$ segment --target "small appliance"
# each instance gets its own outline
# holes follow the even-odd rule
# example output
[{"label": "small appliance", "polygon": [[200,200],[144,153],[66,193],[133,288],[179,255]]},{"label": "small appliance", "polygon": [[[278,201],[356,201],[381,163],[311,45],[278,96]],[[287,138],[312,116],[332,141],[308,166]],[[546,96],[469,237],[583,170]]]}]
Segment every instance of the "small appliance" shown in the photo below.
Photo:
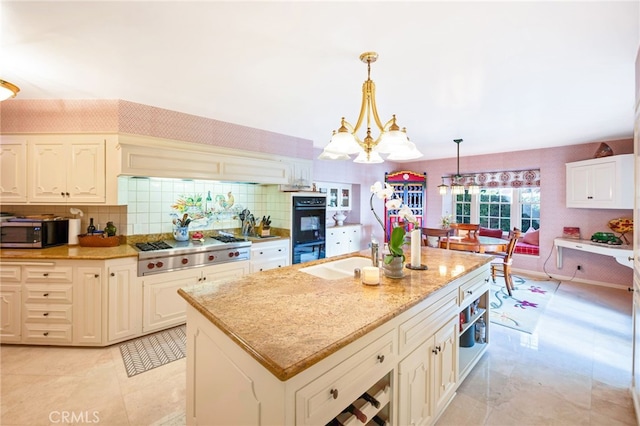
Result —
[{"label": "small appliance", "polygon": [[6,221],[0,222],[0,248],[43,248],[60,245],[67,244],[68,240],[69,220],[61,218],[41,219],[21,218],[17,217]]}]

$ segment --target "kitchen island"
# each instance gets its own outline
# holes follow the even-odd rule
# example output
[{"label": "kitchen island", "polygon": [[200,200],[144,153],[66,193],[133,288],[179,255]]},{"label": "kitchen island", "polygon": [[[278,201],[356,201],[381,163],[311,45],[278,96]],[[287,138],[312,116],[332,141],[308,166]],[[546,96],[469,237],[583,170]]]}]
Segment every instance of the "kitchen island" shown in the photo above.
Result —
[{"label": "kitchen island", "polygon": [[[406,270],[406,276],[398,281],[382,277],[380,286],[363,286],[357,278],[322,279],[300,271],[307,266],[331,262],[334,258],[254,274],[226,283],[193,285],[178,291],[187,302],[187,423],[192,424],[252,424],[261,425],[326,424],[338,415],[342,424],[360,424],[355,415],[342,411],[352,405],[360,410],[358,417],[377,417],[392,424],[432,424],[454,396],[456,388],[486,350],[489,342],[487,302],[490,256],[422,247],[422,262],[430,267],[427,271]],[[463,348],[458,345],[460,335],[473,327],[480,317],[487,324],[486,342]],[[459,313],[477,301],[479,306],[475,315],[461,326]],[[377,399],[376,403],[366,401],[365,392]]]}]

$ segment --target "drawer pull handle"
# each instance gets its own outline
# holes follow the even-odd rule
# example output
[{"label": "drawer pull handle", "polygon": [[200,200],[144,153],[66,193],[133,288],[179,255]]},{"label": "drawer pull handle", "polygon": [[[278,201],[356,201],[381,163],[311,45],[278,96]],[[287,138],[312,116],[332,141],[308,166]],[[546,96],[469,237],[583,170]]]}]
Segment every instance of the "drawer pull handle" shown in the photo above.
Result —
[{"label": "drawer pull handle", "polygon": [[437,355],[441,350],[441,346],[436,346],[432,351],[433,353]]},{"label": "drawer pull handle", "polygon": [[44,278],[45,277],[48,277],[49,274],[47,273],[43,273]]},{"label": "drawer pull handle", "polygon": [[112,277],[116,276],[114,275],[116,274],[112,272],[110,275]]},{"label": "drawer pull handle", "polygon": [[380,363],[384,362],[384,358],[385,359],[384,355],[378,355],[377,358]]},{"label": "drawer pull handle", "polygon": [[95,278],[99,278],[99,274],[95,274],[94,277]]},{"label": "drawer pull handle", "polygon": [[47,312],[43,313],[43,317],[44,315],[45,317],[49,315],[49,314],[50,313]]},{"label": "drawer pull handle", "polygon": [[49,295],[49,293],[45,293],[44,292],[43,297],[48,297]]},{"label": "drawer pull handle", "polygon": [[466,293],[470,295],[474,294],[473,293],[473,291],[471,290],[467,290]]},{"label": "drawer pull handle", "polygon": [[633,261],[634,259],[634,257],[633,256],[629,256],[628,259],[629,261]]},{"label": "drawer pull handle", "polygon": [[44,336],[48,336],[49,332],[44,332],[43,334]]},{"label": "drawer pull handle", "polygon": [[331,389],[330,392],[331,396],[332,394],[333,399],[337,399],[338,397],[338,390],[336,389]]},{"label": "drawer pull handle", "polygon": [[264,253],[261,251],[260,254],[261,255]]}]

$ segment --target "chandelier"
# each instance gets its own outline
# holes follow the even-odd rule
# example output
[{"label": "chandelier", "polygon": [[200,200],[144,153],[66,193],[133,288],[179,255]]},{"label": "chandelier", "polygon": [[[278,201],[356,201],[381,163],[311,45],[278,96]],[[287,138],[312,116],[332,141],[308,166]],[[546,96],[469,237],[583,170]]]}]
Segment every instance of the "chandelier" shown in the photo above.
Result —
[{"label": "chandelier", "polygon": [[[355,127],[342,117],[340,128],[334,131],[330,141],[318,158],[330,160],[344,160],[351,159],[350,155],[357,154],[353,162],[358,163],[380,163],[384,161],[381,154],[386,155],[388,160],[410,160],[422,157],[415,144],[408,139],[405,128],[400,129],[396,122],[395,115],[383,125],[378,115],[375,97],[375,84],[370,78],[371,64],[377,60],[378,56],[377,52],[366,52],[360,55],[360,60],[367,64],[367,79],[363,84],[361,109]],[[363,140],[356,134],[366,119],[366,135]],[[375,139],[372,135],[372,123],[376,126],[380,133]]]},{"label": "chandelier", "polygon": [[18,87],[13,84],[6,81],[0,79],[0,101],[3,101],[7,99],[15,97],[20,90]]},{"label": "chandelier", "polygon": [[445,179],[450,179],[451,183],[451,195],[462,195],[465,191],[465,186],[461,181],[465,178],[471,176],[474,180],[467,186],[468,194],[480,194],[480,186],[476,184],[474,175],[461,175],[459,166],[460,156],[460,144],[464,139],[453,139],[457,146],[457,170],[456,175],[442,176],[442,184],[438,186],[439,194],[445,196],[449,187],[444,182]]}]

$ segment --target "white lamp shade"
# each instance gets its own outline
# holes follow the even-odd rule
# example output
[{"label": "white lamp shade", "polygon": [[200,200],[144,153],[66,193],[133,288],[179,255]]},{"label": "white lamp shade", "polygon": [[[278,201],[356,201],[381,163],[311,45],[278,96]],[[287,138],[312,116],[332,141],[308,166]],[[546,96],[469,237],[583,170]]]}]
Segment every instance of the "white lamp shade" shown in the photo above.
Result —
[{"label": "white lamp shade", "polygon": [[413,142],[407,140],[407,142],[400,145],[394,150],[391,153],[386,159],[394,161],[397,160],[410,160],[419,158],[424,155],[418,150]]},{"label": "white lamp shade", "polygon": [[384,154],[390,154],[394,152],[397,148],[409,142],[405,132],[398,130],[394,130],[385,132],[381,136],[380,141],[375,148],[379,153]]},{"label": "white lamp shade", "polygon": [[369,164],[380,163],[384,162],[384,161],[380,155],[375,151],[371,151],[369,157],[369,159],[367,159],[367,155],[363,150],[354,160],[355,163],[360,163]]},{"label": "white lamp shade", "polygon": [[454,195],[460,195],[464,193],[464,186],[459,184],[452,184],[451,187],[451,194]]},{"label": "white lamp shade", "polygon": [[338,132],[333,135],[329,144],[325,147],[324,151],[335,154],[354,154],[362,152],[362,149],[355,139],[353,135],[347,132]]},{"label": "white lamp shade", "polygon": [[318,156],[318,159],[323,160],[348,160],[350,159],[349,155],[345,154],[337,154],[324,151]]}]

